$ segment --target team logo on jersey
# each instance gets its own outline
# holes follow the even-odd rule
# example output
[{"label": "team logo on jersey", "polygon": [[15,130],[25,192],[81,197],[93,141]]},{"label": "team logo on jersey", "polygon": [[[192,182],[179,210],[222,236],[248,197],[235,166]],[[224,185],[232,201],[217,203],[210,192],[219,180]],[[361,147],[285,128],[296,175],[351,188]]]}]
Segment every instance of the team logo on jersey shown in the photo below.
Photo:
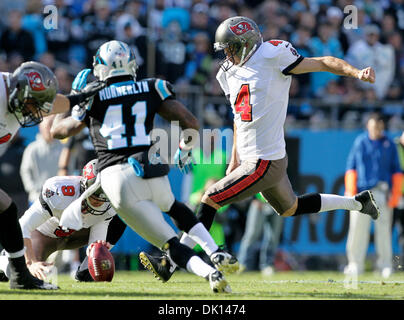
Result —
[{"label": "team logo on jersey", "polygon": [[243,21],[245,22],[241,22],[233,26],[230,26],[231,31],[235,34],[237,35],[241,35],[253,29],[250,23]]},{"label": "team logo on jersey", "polygon": [[51,190],[48,188],[46,189],[44,194],[46,198],[48,198],[52,197],[55,193],[55,192]]},{"label": "team logo on jersey", "polygon": [[41,77],[39,73],[34,71],[32,71],[28,73],[25,73],[29,81],[30,87],[35,91],[40,91],[45,90]]}]

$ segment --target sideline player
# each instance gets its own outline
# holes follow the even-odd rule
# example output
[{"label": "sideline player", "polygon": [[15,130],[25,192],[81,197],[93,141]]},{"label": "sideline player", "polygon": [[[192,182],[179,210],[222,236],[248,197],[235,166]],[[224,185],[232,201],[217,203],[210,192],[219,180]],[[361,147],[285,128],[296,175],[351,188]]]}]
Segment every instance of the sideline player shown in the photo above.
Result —
[{"label": "sideline player", "polygon": [[[83,170],[82,176],[57,176],[50,178],[44,183],[40,196],[24,214],[19,221],[21,226],[24,242],[26,248],[25,255],[26,262],[31,274],[40,279],[45,280],[48,268],[51,264],[46,262],[47,258],[55,251],[75,249],[100,241],[107,241],[110,250],[116,242],[108,243],[107,234],[110,223],[116,213],[96,180],[97,172],[97,159],[87,163]],[[8,264],[4,260],[5,256],[0,256],[0,268],[8,278],[9,274]],[[92,186],[94,191],[88,194],[86,199],[82,197],[84,192]],[[75,229],[67,227],[67,225],[75,227]],[[121,238],[122,232],[117,238]]]},{"label": "sideline player", "polygon": [[[360,71],[343,60],[331,56],[308,58],[302,57],[288,41],[274,40],[263,42],[262,36],[256,23],[249,18],[238,16],[223,21],[216,30],[214,47],[216,51],[224,50],[225,56],[217,75],[217,79],[232,107],[234,116],[234,141],[231,159],[225,177],[209,188],[203,196],[196,215],[209,231],[217,211],[221,207],[250,197],[260,193],[279,215],[285,217],[336,210],[337,209],[356,210],[369,215],[374,219],[378,218],[379,210],[370,191],[366,190],[352,197],[314,193],[296,196],[293,190],[286,171],[288,159],[285,148],[284,123],[287,111],[291,75],[312,72],[329,72],[340,75],[353,77],[368,82],[375,83],[375,74],[371,66]],[[181,242],[191,247],[195,246],[195,242],[184,233]],[[184,162],[190,155],[189,151],[183,156]],[[183,170],[183,163],[178,163],[179,168]]]},{"label": "sideline player", "polygon": [[[0,155],[6,152],[9,143],[21,127],[34,126],[41,122],[44,116],[56,113],[68,111],[73,106],[87,101],[93,95],[105,85],[101,82],[95,83],[93,87],[88,87],[86,91],[79,94],[65,96],[57,93],[58,87],[57,79],[51,70],[44,65],[37,62],[30,61],[24,63],[12,73],[0,72]],[[7,251],[10,264],[10,289],[57,289],[57,287],[46,283],[32,276],[26,266],[24,255],[24,245],[20,226],[18,222],[18,215],[16,205],[6,192],[0,189],[0,244]]]},{"label": "sideline player", "polygon": [[[230,272],[238,269],[238,262],[234,257],[218,248],[211,236],[187,206],[175,200],[167,175],[169,170],[168,163],[151,163],[152,158],[160,157],[152,149],[151,132],[155,115],[158,114],[168,121],[178,121],[182,129],[199,129],[198,121],[175,97],[173,89],[169,82],[154,78],[135,81],[136,71],[136,62],[133,53],[125,43],[118,41],[111,41],[101,45],[94,58],[94,74],[98,79],[107,81],[107,87],[99,92],[85,110],[76,114],[76,120],[70,117],[64,119],[56,118],[51,131],[54,137],[61,139],[75,134],[86,126],[90,128],[90,134],[98,157],[102,188],[121,218],[142,237],[158,248],[168,252],[174,262],[180,267],[209,280],[213,292],[231,292],[230,288],[222,273],[204,262],[189,248],[180,243],[176,233],[165,220],[161,212],[166,212],[176,221],[179,228],[189,234],[207,253],[218,268]],[[156,275],[159,270],[154,270],[152,265],[147,263],[145,254],[143,264]],[[87,70],[75,78],[85,80]],[[183,140],[181,145],[185,146],[196,142]]]}]

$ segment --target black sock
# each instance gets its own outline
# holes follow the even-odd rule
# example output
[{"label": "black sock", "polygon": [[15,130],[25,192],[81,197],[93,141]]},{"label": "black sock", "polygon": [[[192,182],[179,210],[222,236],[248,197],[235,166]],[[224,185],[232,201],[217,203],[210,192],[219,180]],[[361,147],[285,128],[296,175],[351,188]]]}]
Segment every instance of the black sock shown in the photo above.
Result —
[{"label": "black sock", "polygon": [[296,211],[294,215],[294,216],[298,216],[298,215],[315,213],[319,212],[321,208],[321,197],[319,193],[309,193],[311,194],[306,194],[298,197],[298,203]]},{"label": "black sock", "polygon": [[179,239],[175,237],[175,238],[170,239],[165,246],[165,249],[168,250],[171,258],[180,268],[186,269],[187,264],[189,260],[190,260],[192,256],[196,255],[196,254],[193,250],[186,246],[180,243]]},{"label": "black sock", "polygon": [[176,200],[168,212],[166,212],[169,216],[173,218],[176,225],[179,229],[188,233],[190,229],[196,225],[199,221],[190,208],[189,208],[183,203]]},{"label": "black sock", "polygon": [[24,245],[23,238],[22,234],[21,227],[18,220],[17,208],[14,202],[10,206],[10,207],[0,214],[0,243],[3,247],[8,253],[14,253],[24,249]]},{"label": "black sock", "polygon": [[205,203],[201,203],[199,207],[196,215],[198,219],[205,227],[205,228],[209,231],[213,223],[215,215],[217,211],[218,210]]}]

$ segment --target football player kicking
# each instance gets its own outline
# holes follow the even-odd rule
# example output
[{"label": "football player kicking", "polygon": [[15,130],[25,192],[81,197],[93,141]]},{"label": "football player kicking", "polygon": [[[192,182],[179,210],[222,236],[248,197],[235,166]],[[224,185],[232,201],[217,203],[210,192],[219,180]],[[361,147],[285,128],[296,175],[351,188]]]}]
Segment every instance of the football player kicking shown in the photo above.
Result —
[{"label": "football player kicking", "polygon": [[[211,288],[214,292],[231,292],[230,288],[222,273],[200,259],[192,249],[179,243],[179,237],[164,218],[161,210],[174,219],[180,229],[184,231],[201,246],[210,257],[212,262],[218,269],[231,272],[238,269],[237,259],[217,247],[209,233],[187,206],[175,200],[167,175],[169,170],[169,164],[151,160],[160,158],[152,148],[151,132],[155,115],[158,114],[168,121],[178,121],[182,129],[199,129],[199,124],[197,120],[182,103],[175,99],[175,94],[170,83],[161,79],[152,78],[136,81],[136,61],[133,53],[125,43],[118,41],[111,41],[101,45],[94,58],[94,74],[98,79],[107,81],[107,87],[99,92],[84,110],[77,109],[73,117],[56,116],[51,131],[53,137],[61,139],[73,135],[87,126],[98,157],[102,188],[120,217],[137,233],[156,247],[168,252],[173,261],[180,267],[209,280]],[[73,89],[79,90],[84,86],[90,70],[82,70],[73,83]],[[145,253],[141,258],[144,265],[163,280],[167,278],[164,273],[154,269]],[[181,140],[181,145],[186,148],[195,143],[194,139],[190,141]]]},{"label": "football player kicking", "polygon": [[[370,191],[364,191],[352,197],[314,193],[296,197],[286,172],[288,159],[285,149],[284,124],[287,111],[289,91],[292,74],[323,71],[356,78],[374,84],[375,74],[371,66],[360,71],[343,60],[331,56],[308,58],[304,58],[293,48],[291,43],[281,40],[274,40],[263,42],[262,36],[256,23],[249,18],[237,16],[223,21],[216,30],[214,47],[216,51],[224,50],[225,56],[217,75],[217,79],[231,105],[234,116],[234,139],[232,155],[225,177],[209,188],[205,193],[197,210],[197,217],[209,231],[217,211],[221,207],[245,199],[260,193],[280,216],[285,217],[343,209],[348,210],[356,210],[377,219],[379,215],[379,210]],[[177,163],[181,170],[192,154],[188,150],[182,156],[183,162]],[[184,233],[181,242],[193,248],[195,242]],[[157,269],[169,268],[170,266],[158,264]]]},{"label": "football player kicking", "polygon": [[[25,62],[11,74],[4,72],[0,72],[0,155],[5,152],[10,142],[16,134],[20,127],[27,127],[36,125],[42,121],[43,117],[54,113],[65,112],[75,105],[87,100],[105,85],[101,82],[97,82],[79,94],[65,96],[57,93],[58,88],[57,79],[51,70],[44,65],[36,62]],[[10,264],[10,289],[58,289],[54,286],[32,276],[27,268],[24,257],[24,245],[20,226],[18,222],[18,215],[16,205],[6,192],[0,189],[0,245],[7,251]]]},{"label": "football player kicking", "polygon": [[[55,251],[75,249],[101,241],[105,243],[110,250],[122,234],[124,229],[119,231],[110,241],[107,236],[107,232],[111,234],[109,227],[111,221],[115,216],[119,219],[96,179],[97,175],[97,160],[92,160],[84,167],[82,176],[56,176],[49,179],[44,183],[40,196],[24,214],[19,220],[26,249],[25,254],[25,260],[31,274],[40,279],[45,280],[50,264],[46,260]],[[0,269],[6,277],[10,277],[10,267],[7,257],[3,255],[0,259]]]}]

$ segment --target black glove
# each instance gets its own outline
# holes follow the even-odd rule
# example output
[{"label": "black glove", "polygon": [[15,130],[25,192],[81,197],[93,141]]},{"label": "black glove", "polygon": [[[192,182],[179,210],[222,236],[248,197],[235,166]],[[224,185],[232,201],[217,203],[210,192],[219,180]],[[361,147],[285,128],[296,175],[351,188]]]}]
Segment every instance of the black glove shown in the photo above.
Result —
[{"label": "black glove", "polygon": [[70,108],[72,108],[76,105],[83,107],[92,99],[94,95],[104,88],[106,87],[106,82],[104,81],[97,80],[90,83],[79,93],[72,94],[65,96],[69,99],[70,103]]}]

